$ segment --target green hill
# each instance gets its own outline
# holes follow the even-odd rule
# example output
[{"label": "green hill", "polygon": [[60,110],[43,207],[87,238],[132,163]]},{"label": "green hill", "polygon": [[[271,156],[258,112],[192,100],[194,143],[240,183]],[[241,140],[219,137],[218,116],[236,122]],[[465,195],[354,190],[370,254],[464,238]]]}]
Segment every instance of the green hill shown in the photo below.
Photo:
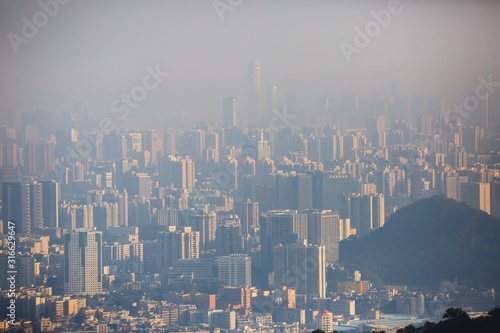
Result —
[{"label": "green hill", "polygon": [[399,210],[391,216],[383,228],[374,231],[365,237],[345,240],[340,243],[340,263],[348,267],[355,267],[361,270],[365,278],[371,280],[375,285],[397,283],[407,284],[411,286],[437,288],[441,280],[458,278],[461,285],[478,288],[493,287],[500,291],[500,221],[484,212],[447,198],[438,196],[420,200]]}]

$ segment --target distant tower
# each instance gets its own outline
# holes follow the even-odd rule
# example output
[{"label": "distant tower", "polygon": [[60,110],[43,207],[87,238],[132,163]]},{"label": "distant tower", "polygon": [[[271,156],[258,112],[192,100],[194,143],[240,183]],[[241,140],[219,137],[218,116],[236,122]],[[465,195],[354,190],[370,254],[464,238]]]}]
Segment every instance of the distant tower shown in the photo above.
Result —
[{"label": "distant tower", "polygon": [[266,117],[270,119],[265,120],[269,120],[272,119],[273,115],[274,115],[273,110],[278,108],[277,91],[277,86],[275,85],[268,85],[267,89],[266,104]]},{"label": "distant tower", "polygon": [[248,101],[249,99],[248,116],[250,121],[255,123],[260,121],[263,117],[263,111],[261,79],[261,75],[260,64],[258,61],[252,60],[249,66],[249,86]]},{"label": "distant tower", "polygon": [[224,128],[233,127],[238,127],[238,100],[234,97],[230,96],[232,97],[227,97],[223,99],[223,126]]}]

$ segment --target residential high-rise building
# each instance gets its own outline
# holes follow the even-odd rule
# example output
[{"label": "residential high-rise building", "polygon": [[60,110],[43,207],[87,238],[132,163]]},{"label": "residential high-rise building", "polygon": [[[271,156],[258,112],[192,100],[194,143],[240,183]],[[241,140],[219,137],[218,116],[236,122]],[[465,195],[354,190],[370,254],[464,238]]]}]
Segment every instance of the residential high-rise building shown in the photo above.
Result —
[{"label": "residential high-rise building", "polygon": [[340,226],[340,221],[338,213],[327,210],[307,210],[307,221],[307,226],[308,230],[307,235],[307,239],[309,244],[325,246],[325,259],[326,263],[336,263],[339,258]]},{"label": "residential high-rise building", "polygon": [[251,233],[252,227],[257,227],[259,224],[259,202],[253,202],[249,199],[241,201],[236,201],[234,204],[234,209],[241,221],[242,227],[242,234],[247,235]]},{"label": "residential high-rise building", "polygon": [[490,199],[491,215],[497,217],[495,218],[500,218],[500,181],[491,181],[490,186]]},{"label": "residential high-rise building", "polygon": [[[31,235],[31,201],[30,184],[22,182],[4,182],[2,187],[3,209],[3,221],[11,221],[16,223],[16,235]],[[8,223],[4,223],[4,233],[6,233]]]},{"label": "residential high-rise building", "polygon": [[299,240],[295,243],[284,246],[280,245],[274,247],[274,277],[275,287],[279,288],[286,286],[289,288],[295,288],[297,294],[304,294],[309,298],[324,298],[326,293],[326,284],[325,269],[326,265],[325,258],[325,247],[317,245],[307,245],[307,240]]},{"label": "residential high-rise building", "polygon": [[465,182],[461,184],[461,191],[460,189],[461,200],[470,206],[474,208],[482,210],[490,214],[491,210],[490,199],[490,183],[478,182]]},{"label": "residential high-rise building", "polygon": [[55,159],[55,145],[51,142],[45,141],[36,145],[36,157],[37,171],[42,173],[46,173],[54,171]]},{"label": "residential high-rise building", "polygon": [[102,292],[102,233],[97,231],[92,231],[88,229],[78,229],[64,235],[65,264],[64,281],[64,291],[65,295],[94,295]]},{"label": "residential high-rise building", "polygon": [[2,162],[3,160],[2,166],[7,167],[17,167],[18,163],[18,156],[17,145],[14,143],[7,143],[3,145],[2,146]]},{"label": "residential high-rise building", "polygon": [[214,249],[217,225],[217,217],[216,213],[212,211],[208,212],[201,211],[196,214],[189,216],[190,223],[194,231],[198,231],[200,234],[200,251],[206,251]]},{"label": "residential high-rise building", "polygon": [[192,227],[184,227],[177,231],[175,226],[170,226],[168,232],[158,232],[158,244],[159,266],[160,271],[163,271],[171,267],[176,260],[183,259],[199,259],[200,235],[198,231],[192,231]]},{"label": "residential high-rise building", "polygon": [[36,181],[30,182],[30,208],[31,226],[32,230],[36,229],[40,229],[44,227],[43,212],[43,195],[42,184]]},{"label": "residential high-rise building", "polygon": [[23,146],[23,166],[24,174],[29,175],[33,175],[37,174],[37,144],[33,142],[28,142],[30,143],[25,143]]},{"label": "residential high-rise building", "polygon": [[224,128],[233,127],[238,127],[238,100],[234,97],[230,96],[232,97],[227,97],[223,99],[223,126]]},{"label": "residential high-rise building", "polygon": [[323,310],[323,311],[319,313],[314,317],[315,323],[315,328],[319,330],[321,330],[325,332],[329,332],[333,331],[333,314],[327,310]]},{"label": "residential high-rise building", "polygon": [[350,197],[350,221],[351,227],[356,228],[357,235],[365,236],[373,230],[384,226],[385,218],[385,202],[383,194],[379,194],[363,196],[357,194]]},{"label": "residential high-rise building", "polygon": [[191,192],[194,187],[196,179],[195,176],[195,162],[188,156],[181,157],[179,156],[169,156],[161,163],[160,174],[160,185],[166,187],[172,187],[179,189],[186,189]]},{"label": "residential high-rise building", "polygon": [[241,286],[250,287],[251,285],[251,258],[244,254],[231,254],[231,255],[219,257],[218,261],[219,275],[219,281],[224,285],[232,287],[243,287]]}]

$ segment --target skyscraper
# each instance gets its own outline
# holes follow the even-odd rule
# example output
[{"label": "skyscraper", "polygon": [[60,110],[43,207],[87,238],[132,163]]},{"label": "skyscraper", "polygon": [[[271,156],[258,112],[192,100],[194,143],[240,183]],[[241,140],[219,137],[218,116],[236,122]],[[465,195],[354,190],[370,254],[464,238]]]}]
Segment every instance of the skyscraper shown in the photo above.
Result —
[{"label": "skyscraper", "polygon": [[385,219],[385,202],[383,194],[378,194],[363,196],[357,194],[350,197],[350,222],[352,227],[356,228],[357,234],[364,236],[371,232],[372,230],[383,227]]},{"label": "skyscraper", "polygon": [[251,60],[249,67],[249,85],[248,100],[249,104],[248,111],[248,119],[253,123],[257,123],[262,120],[263,116],[263,102],[262,97],[261,76],[261,72],[260,65],[259,61]]},{"label": "skyscraper", "polygon": [[[30,202],[31,198],[30,191],[30,184],[22,182],[4,182],[2,187],[3,209],[3,221],[12,221],[16,223],[16,233],[19,235],[31,235],[31,206]],[[4,223],[4,233],[6,233],[8,223]]]},{"label": "skyscraper", "polygon": [[312,198],[313,192],[311,175],[301,174],[283,174],[277,176],[276,181],[277,202],[279,209],[285,209],[300,210],[313,208],[313,200]]},{"label": "skyscraper", "polygon": [[194,231],[198,231],[200,234],[200,251],[207,251],[214,248],[214,244],[217,226],[217,217],[216,213],[212,211],[208,213],[201,211],[196,214],[190,216],[189,218],[192,227]]},{"label": "skyscraper", "polygon": [[333,212],[330,210],[307,210],[307,226],[308,230],[307,234],[308,244],[321,245],[325,246],[325,261],[328,263],[334,263],[338,261],[339,257],[340,227],[340,220],[338,214]]},{"label": "skyscraper", "polygon": [[278,107],[277,94],[277,86],[275,85],[268,85],[267,90],[267,103],[266,108],[267,106],[266,114],[271,114],[272,110]]},{"label": "skyscraper", "polygon": [[94,295],[102,292],[102,233],[97,231],[92,231],[88,229],[78,229],[70,233],[64,234],[65,258],[64,291],[65,295]]},{"label": "skyscraper", "polygon": [[305,240],[299,240],[295,243],[284,246],[280,245],[274,247],[274,270],[275,286],[278,287],[286,286],[290,288],[295,288],[297,294],[304,294],[308,297],[324,298],[326,294],[325,255],[325,247],[316,245],[307,245]]},{"label": "skyscraper", "polygon": [[43,212],[43,195],[42,184],[36,181],[30,182],[30,208],[31,226],[32,230],[36,229],[40,229],[44,227]]},{"label": "skyscraper", "polygon": [[350,185],[349,176],[344,174],[336,174],[332,172],[322,172],[315,172],[312,177],[313,208],[323,210],[331,210],[335,212],[338,212],[340,217],[343,219],[346,212],[343,211],[342,204],[343,194],[350,194]]},{"label": "skyscraper", "polygon": [[223,99],[223,126],[224,128],[231,127],[238,127],[238,100],[234,97],[230,96]]}]

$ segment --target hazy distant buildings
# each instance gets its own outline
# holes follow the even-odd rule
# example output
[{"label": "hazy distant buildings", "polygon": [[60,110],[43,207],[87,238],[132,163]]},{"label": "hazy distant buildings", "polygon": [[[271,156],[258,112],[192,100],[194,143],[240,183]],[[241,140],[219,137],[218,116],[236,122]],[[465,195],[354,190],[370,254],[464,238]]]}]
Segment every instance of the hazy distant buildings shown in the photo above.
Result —
[{"label": "hazy distant buildings", "polygon": [[102,292],[102,233],[85,229],[78,229],[70,233],[64,235],[65,264],[64,281],[64,291],[65,295],[72,295],[76,294],[89,295],[94,295]]}]

